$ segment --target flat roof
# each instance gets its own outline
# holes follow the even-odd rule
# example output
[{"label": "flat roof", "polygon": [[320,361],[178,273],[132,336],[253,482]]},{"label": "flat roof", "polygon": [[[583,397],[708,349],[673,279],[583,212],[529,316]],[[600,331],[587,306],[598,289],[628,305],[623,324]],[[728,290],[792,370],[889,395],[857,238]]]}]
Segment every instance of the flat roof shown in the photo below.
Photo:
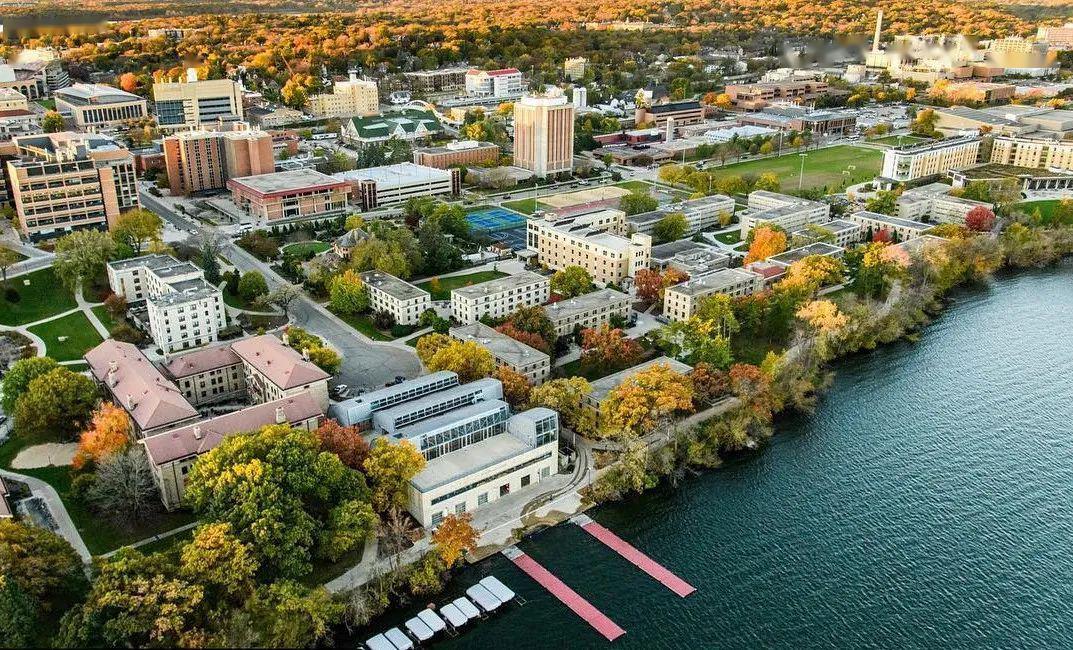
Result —
[{"label": "flat roof", "polygon": [[490,351],[497,358],[508,364],[519,367],[542,361],[550,361],[549,355],[499,332],[479,321],[474,323],[453,328],[449,330],[451,336],[463,341],[474,341]]},{"label": "flat roof", "polygon": [[974,142],[979,143],[980,137],[973,135],[921,143],[913,145],[907,145],[900,148],[895,147],[890,150],[896,153],[905,154],[916,154],[969,144]]},{"label": "flat roof", "polygon": [[662,356],[591,382],[592,391],[588,397],[598,403],[603,401],[611,390],[628,380],[632,375],[652,367],[658,364],[667,364],[672,371],[681,374],[686,374],[692,371],[692,367],[673,358]]},{"label": "flat roof", "polygon": [[894,226],[926,230],[933,227],[932,224],[902,218],[868,211],[857,211],[851,216],[889,224]]},{"label": "flat roof", "polygon": [[651,259],[655,262],[664,263],[670,260],[674,256],[688,251],[705,250],[709,250],[708,246],[695,242],[691,239],[684,239],[657,245],[652,247],[651,252]]},{"label": "flat roof", "polygon": [[449,427],[468,418],[504,409],[509,414],[509,405],[501,399],[492,399],[478,402],[453,409],[443,414],[422,420],[410,425],[396,429],[391,436],[397,440],[407,440],[417,438],[427,433],[439,430],[445,427]]},{"label": "flat roof", "polygon": [[810,226],[821,228],[829,231],[837,235],[842,232],[861,229],[861,225],[856,223],[841,219],[834,219],[828,222],[816,224],[807,224],[790,230],[790,235],[803,233],[808,231]]},{"label": "flat roof", "polygon": [[333,178],[344,181],[372,181],[385,186],[405,186],[423,183],[450,181],[451,177],[451,171],[416,164],[411,162],[405,162],[396,164],[347,171],[333,174]]},{"label": "flat roof", "polygon": [[477,298],[487,295],[496,294],[537,284],[551,283],[548,277],[529,271],[522,271],[522,272],[490,280],[476,284],[453,289],[451,293],[468,298]]},{"label": "flat roof", "polygon": [[458,450],[437,457],[427,462],[425,469],[410,481],[412,486],[420,492],[425,492],[453,482],[480,470],[500,463],[535,449],[519,438],[509,433],[501,433]]},{"label": "flat roof", "polygon": [[740,282],[755,279],[756,274],[747,270],[734,268],[719,269],[711,273],[694,278],[673,286],[668,289],[689,296],[705,295],[719,292]]},{"label": "flat roof", "polygon": [[296,169],[251,176],[230,179],[227,183],[243,187],[263,196],[272,196],[319,189],[345,189],[349,187],[346,182],[309,168]]},{"label": "flat roof", "polygon": [[624,303],[629,304],[630,300],[628,295],[614,289],[606,288],[571,298],[558,301],[545,307],[545,311],[553,322],[564,319],[579,313],[585,312],[602,305]]},{"label": "flat roof", "polygon": [[360,273],[359,276],[366,285],[376,288],[400,300],[410,300],[424,296],[431,297],[428,292],[419,288],[412,284],[394,276],[377,270],[371,270]]},{"label": "flat roof", "polygon": [[828,256],[844,253],[845,249],[841,247],[822,242],[818,242],[805,246],[789,250],[774,256],[769,257],[767,261],[782,264],[789,265],[806,257],[817,255]]}]

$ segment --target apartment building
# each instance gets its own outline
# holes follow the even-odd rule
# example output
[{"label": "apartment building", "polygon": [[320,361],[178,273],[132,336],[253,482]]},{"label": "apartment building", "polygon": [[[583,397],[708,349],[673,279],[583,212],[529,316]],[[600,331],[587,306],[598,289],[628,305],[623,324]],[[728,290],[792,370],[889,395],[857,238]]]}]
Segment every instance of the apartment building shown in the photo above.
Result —
[{"label": "apartment building", "polygon": [[804,81],[766,82],[747,84],[730,84],[726,86],[725,93],[729,95],[735,108],[746,111],[755,111],[763,109],[773,102],[777,101],[800,102],[816,98],[829,92],[829,88],[827,82],[816,80]]},{"label": "apartment building", "polygon": [[556,337],[571,335],[576,327],[591,329],[610,322],[612,317],[617,316],[627,320],[631,312],[631,301],[629,295],[613,289],[602,289],[575,297],[561,300],[546,306],[544,310],[555,327]]},{"label": "apartment building", "polygon": [[17,225],[23,236],[31,241],[54,238],[78,229],[91,228],[103,229],[111,227],[122,212],[139,207],[133,154],[105,136],[67,132],[14,137],[12,141],[18,156],[6,162],[8,190],[18,218]]},{"label": "apartment building", "polygon": [[376,270],[371,270],[359,274],[362,281],[368,289],[372,311],[386,311],[392,314],[398,324],[409,325],[417,323],[422,313],[431,307],[431,297],[429,293],[407,282],[389,274]]},{"label": "apartment building", "polygon": [[301,112],[291,108],[274,106],[264,107],[255,106],[246,109],[246,116],[250,123],[262,129],[278,129],[302,122],[304,118]]},{"label": "apartment building", "polygon": [[514,165],[530,171],[541,178],[560,173],[569,173],[573,169],[575,108],[559,90],[545,95],[527,95],[514,104]]},{"label": "apartment building", "polygon": [[472,97],[488,97],[509,99],[521,96],[525,89],[523,74],[517,68],[505,68],[496,70],[485,71],[473,69],[468,70],[465,75],[465,94]]},{"label": "apartment building", "polygon": [[687,200],[653,211],[634,215],[626,216],[626,228],[636,232],[651,235],[657,223],[670,213],[681,213],[686,217],[687,227],[684,236],[691,236],[702,230],[718,226],[722,215],[733,215],[735,207],[734,199],[724,195],[717,194],[700,198]]},{"label": "apartment building", "polygon": [[443,169],[458,166],[485,165],[498,163],[500,153],[500,147],[494,143],[469,140],[449,142],[443,147],[427,147],[414,149],[413,162],[418,165]]},{"label": "apartment building", "polygon": [[333,174],[333,178],[347,184],[352,203],[360,206],[364,212],[382,206],[404,203],[412,198],[431,196],[456,196],[461,192],[462,178],[460,169],[442,169],[406,162],[389,165],[359,169]]},{"label": "apartment building", "polygon": [[135,438],[141,438],[197,420],[200,416],[197,410],[186,398],[134,344],[107,339],[84,354],[90,373],[114,403],[127,411],[130,417]]},{"label": "apartment building", "polygon": [[793,264],[808,257],[819,256],[841,259],[846,251],[841,247],[823,242],[817,242],[807,245],[791,249],[782,253],[770,257],[765,261],[769,264],[781,266],[787,269]]},{"label": "apartment building", "polygon": [[498,366],[505,366],[526,377],[531,385],[538,385],[549,379],[551,372],[551,359],[547,354],[514,339],[478,321],[465,325],[451,328],[448,333],[457,340],[476,342],[492,354]]},{"label": "apartment building", "polygon": [[1046,42],[1051,47],[1058,50],[1073,50],[1073,23],[1066,23],[1061,26],[1038,26],[1036,40],[1042,42]]},{"label": "apartment building", "polygon": [[991,163],[1035,169],[1073,171],[1073,142],[1041,137],[996,137],[993,142],[990,158]]},{"label": "apartment building", "polygon": [[976,164],[979,154],[980,138],[976,136],[967,136],[906,147],[889,149],[884,152],[884,158],[881,177],[896,182],[907,182],[930,176],[942,174],[952,169],[962,169]]},{"label": "apartment building", "polygon": [[228,179],[273,173],[275,169],[272,136],[266,132],[257,130],[215,131],[194,130],[181,132],[163,139],[165,166],[172,196],[188,195],[225,189]]},{"label": "apartment building", "polygon": [[331,93],[316,94],[309,97],[306,103],[306,110],[316,118],[349,118],[359,116],[375,115],[379,113],[379,95],[377,85],[374,81],[358,79],[355,72],[351,72],[348,80],[335,83]]},{"label": "apartment building", "polygon": [[164,367],[165,374],[191,404],[200,406],[242,399],[248,394],[242,360],[229,345],[220,345],[193,351],[174,358]]},{"label": "apartment building", "polygon": [[179,351],[208,344],[218,339],[218,332],[226,326],[226,315],[220,290],[207,282],[201,269],[189,262],[181,262],[168,255],[151,254],[133,258],[109,262],[106,267],[111,290],[131,303],[144,301],[149,331],[156,345],[167,355]]},{"label": "apartment building", "polygon": [[228,179],[225,186],[232,192],[232,199],[238,208],[259,222],[272,222],[286,220],[321,218],[343,214],[347,207],[347,196],[350,186],[347,182],[332,177],[312,169],[296,169],[292,170]]},{"label": "apartment building", "polygon": [[328,382],[330,375],[305,358],[304,354],[290,347],[278,338],[268,334],[235,341],[231,345],[232,350],[242,361],[245,383],[250,398],[257,403],[264,403],[308,393],[314,400],[322,413],[328,410]]},{"label": "apartment building", "polygon": [[469,69],[465,67],[451,67],[438,69],[403,73],[404,77],[407,81],[411,90],[417,93],[434,93],[455,91],[465,89],[466,76]]},{"label": "apartment building", "polygon": [[186,80],[178,82],[158,82],[153,84],[152,92],[154,101],[154,108],[160,128],[166,131],[180,129],[199,128],[203,126],[244,120],[244,109],[241,84],[228,79],[198,80],[196,69],[188,69]]},{"label": "apartment building", "polygon": [[522,307],[542,304],[548,301],[550,294],[550,281],[548,277],[532,272],[524,271],[520,273],[464,287],[451,290],[451,315],[458,322],[464,324],[472,323],[486,316],[493,318],[503,318]]},{"label": "apartment building", "polygon": [[650,267],[652,237],[642,233],[633,233],[629,238],[614,234],[625,230],[625,213],[619,210],[606,209],[564,217],[551,213],[527,219],[527,247],[538,253],[537,262],[548,268],[561,269],[571,266],[581,266],[598,282],[618,284],[627,278],[632,278],[638,269]]},{"label": "apartment building", "polygon": [[823,223],[830,220],[830,205],[824,202],[819,202],[763,190],[759,190],[749,193],[747,209],[739,213],[740,233],[743,240],[747,237],[750,231],[759,224],[770,223],[789,230],[813,223]]},{"label": "apartment building", "polygon": [[824,223],[810,224],[792,229],[788,232],[790,239],[797,239],[814,240],[819,236],[826,234],[834,238],[833,244],[843,248],[847,248],[861,241],[863,230],[860,224],[842,219],[835,219]]},{"label": "apartment building", "polygon": [[14,89],[0,87],[0,112],[15,111],[24,111],[28,109],[28,102],[26,96]]},{"label": "apartment building", "polygon": [[700,303],[703,299],[716,294],[723,294],[735,297],[750,295],[762,291],[764,283],[763,275],[748,270],[735,268],[724,268],[667,288],[664,293],[663,315],[674,321],[686,321],[695,314]]},{"label": "apartment building", "polygon": [[584,57],[569,57],[564,62],[564,75],[571,81],[578,81],[584,79],[590,61]]},{"label": "apartment building", "polygon": [[657,104],[651,106],[639,105],[635,110],[634,119],[636,125],[650,125],[655,128],[662,130],[667,128],[668,123],[675,127],[697,124],[704,122],[704,107],[697,101],[683,101]]},{"label": "apartment building", "polygon": [[77,84],[57,90],[54,94],[56,110],[82,131],[93,131],[119,127],[131,121],[145,119],[148,115],[147,101],[143,98],[114,87],[100,84]]},{"label": "apartment building", "polygon": [[932,224],[866,211],[856,211],[849,216],[848,220],[861,225],[864,230],[864,241],[871,241],[876,233],[883,231],[887,232],[892,238],[896,238],[900,241],[905,241],[919,236],[934,226]]},{"label": "apartment building", "polygon": [[921,221],[926,219],[938,223],[953,223],[964,224],[967,213],[978,206],[993,211],[994,204],[948,195],[953,187],[940,183],[934,183],[906,190],[896,201],[897,216],[903,219]]}]

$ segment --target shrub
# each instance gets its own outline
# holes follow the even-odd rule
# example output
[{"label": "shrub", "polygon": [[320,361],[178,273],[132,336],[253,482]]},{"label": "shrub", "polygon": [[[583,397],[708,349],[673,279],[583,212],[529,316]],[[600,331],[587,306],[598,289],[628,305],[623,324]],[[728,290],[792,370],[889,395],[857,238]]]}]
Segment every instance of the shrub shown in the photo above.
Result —
[{"label": "shrub", "polygon": [[385,310],[381,310],[374,313],[373,318],[373,322],[374,326],[381,330],[388,330],[394,326],[396,322],[394,315]]},{"label": "shrub", "polygon": [[5,290],[4,295],[6,301],[10,303],[18,303],[21,299],[21,294],[15,289],[10,287]]}]

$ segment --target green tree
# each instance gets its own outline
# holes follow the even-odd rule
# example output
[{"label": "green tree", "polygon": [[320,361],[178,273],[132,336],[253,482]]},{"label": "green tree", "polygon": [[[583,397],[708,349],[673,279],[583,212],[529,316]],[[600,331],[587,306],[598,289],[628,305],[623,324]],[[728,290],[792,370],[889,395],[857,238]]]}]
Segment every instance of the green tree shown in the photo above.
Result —
[{"label": "green tree", "polygon": [[238,291],[240,296],[248,302],[252,302],[261,296],[268,294],[268,288],[267,283],[263,275],[254,269],[246,272],[242,275],[238,285]]},{"label": "green tree", "polygon": [[383,436],[375,441],[369,454],[364,463],[365,473],[372,485],[372,504],[378,511],[383,512],[393,506],[402,507],[407,506],[407,486],[410,480],[425,468],[426,460],[413,444],[405,440],[393,444],[387,441]]},{"label": "green tree", "polygon": [[180,555],[181,574],[189,580],[203,585],[211,602],[217,602],[225,598],[232,599],[251,593],[259,564],[253,551],[234,534],[230,523],[205,523],[197,528],[191,541],[183,546]]},{"label": "green tree", "polygon": [[375,531],[379,520],[370,503],[356,500],[350,500],[342,503],[331,510],[328,517],[328,524],[322,532],[318,541],[318,554],[333,562],[338,561],[343,555],[363,545],[366,539]]},{"label": "green tree", "polygon": [[21,256],[15,251],[7,247],[0,247],[0,277],[2,277],[3,286],[6,291],[8,287],[7,275],[10,268],[21,260]]},{"label": "green tree", "polygon": [[556,338],[555,325],[547,315],[543,307],[535,305],[518,309],[509,317],[509,323],[518,330],[538,335],[549,344],[554,344]]},{"label": "green tree", "polygon": [[655,210],[659,205],[657,199],[649,195],[646,191],[640,190],[634,190],[627,195],[622,197],[620,201],[620,209],[624,211],[627,215],[634,215]]},{"label": "green tree", "polygon": [[592,277],[585,269],[579,266],[570,265],[554,273],[550,281],[551,291],[565,298],[569,298],[581,295],[590,291],[592,287]]},{"label": "green tree", "polygon": [[123,213],[118,217],[111,231],[116,243],[129,245],[134,251],[136,255],[140,255],[145,244],[150,241],[160,239],[163,228],[163,220],[156,214],[146,209],[136,208]]},{"label": "green tree", "polygon": [[581,433],[590,433],[594,425],[593,414],[584,407],[584,398],[593,391],[591,385],[586,379],[579,377],[572,377],[552,380],[533,388],[530,394],[530,407],[545,407],[558,412],[565,426]]},{"label": "green tree", "polygon": [[347,270],[330,281],[329,304],[333,311],[343,314],[355,314],[367,311],[370,303],[368,289],[357,273],[351,270]]},{"label": "green tree", "polygon": [[58,367],[31,380],[23,394],[17,399],[14,414],[14,431],[29,440],[74,440],[79,432],[87,428],[98,400],[98,392],[95,383],[83,374],[73,372],[63,367]]},{"label": "green tree", "polygon": [[868,211],[886,215],[894,215],[896,211],[896,203],[899,193],[894,191],[878,191],[876,196],[867,200],[865,208]]},{"label": "green tree", "polygon": [[104,266],[116,250],[116,243],[107,233],[95,230],[78,230],[62,237],[56,242],[53,268],[56,275],[69,287],[73,289],[79,282],[93,279],[104,270]]},{"label": "green tree", "polygon": [[770,172],[764,172],[757,179],[753,186],[753,190],[764,190],[774,192],[779,192],[781,188],[781,183],[777,174]]},{"label": "green tree", "polygon": [[51,110],[46,112],[46,113],[42,120],[42,127],[45,133],[54,133],[63,131],[65,128],[65,121],[63,117],[58,111]]},{"label": "green tree", "polygon": [[655,240],[659,243],[675,241],[684,237],[688,227],[688,222],[684,213],[680,212],[672,212],[667,214],[654,225],[652,234]]},{"label": "green tree", "polygon": [[28,648],[34,646],[34,639],[37,632],[37,614],[32,600],[23,592],[14,579],[0,573],[0,637],[6,647],[19,648]]},{"label": "green tree", "polygon": [[68,542],[56,534],[45,529],[16,522],[12,520],[0,520],[0,576],[5,576],[16,584],[21,592],[34,601],[38,607],[48,610],[58,601],[63,601],[78,595],[85,586],[86,582],[81,559]]},{"label": "green tree", "polygon": [[37,377],[45,374],[59,367],[58,363],[50,357],[33,357],[15,361],[3,377],[2,384],[2,396],[0,396],[0,404],[8,415],[13,413],[18,399],[27,389],[31,381]]},{"label": "green tree", "polygon": [[309,588],[289,580],[284,580],[260,588],[246,605],[245,610],[248,614],[255,640],[251,647],[282,648],[297,648],[319,646],[330,634],[332,625],[338,622],[343,612],[342,604],[335,602],[324,587]]}]

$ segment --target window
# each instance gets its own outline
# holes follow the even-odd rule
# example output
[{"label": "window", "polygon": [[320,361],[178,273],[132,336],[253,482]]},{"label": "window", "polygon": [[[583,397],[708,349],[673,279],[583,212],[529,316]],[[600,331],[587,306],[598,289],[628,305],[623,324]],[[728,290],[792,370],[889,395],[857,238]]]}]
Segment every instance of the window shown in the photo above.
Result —
[{"label": "window", "polygon": [[480,506],[487,504],[489,496],[488,492],[483,492],[478,495],[477,501],[477,505]]},{"label": "window", "polygon": [[433,514],[431,520],[431,525],[434,527],[439,526],[443,522],[444,516],[444,512],[440,511]]},{"label": "window", "polygon": [[466,504],[464,501],[456,504],[455,507],[455,513],[460,515],[466,513]]},{"label": "window", "polygon": [[530,475],[527,474],[521,477],[520,485],[522,488],[526,487],[530,484],[531,480]]}]

